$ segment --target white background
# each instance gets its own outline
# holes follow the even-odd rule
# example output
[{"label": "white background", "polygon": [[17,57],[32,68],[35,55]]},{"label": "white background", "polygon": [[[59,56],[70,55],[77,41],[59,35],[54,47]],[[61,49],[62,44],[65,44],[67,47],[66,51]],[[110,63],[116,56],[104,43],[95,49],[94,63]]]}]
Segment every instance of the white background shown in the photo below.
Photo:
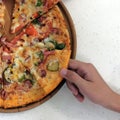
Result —
[{"label": "white background", "polygon": [[[63,1],[71,15],[73,19],[75,25],[77,36],[77,54],[76,59],[78,59],[87,62],[92,62],[96,67],[105,80],[112,89],[119,93],[120,93],[120,0],[63,0]],[[84,103],[80,103],[75,99],[67,88],[65,84],[60,91],[53,97],[49,100],[40,106],[30,110],[23,112],[11,114],[6,114],[0,113],[0,120],[120,120],[120,114],[108,110],[98,105],[92,104],[89,100],[85,99]]]}]

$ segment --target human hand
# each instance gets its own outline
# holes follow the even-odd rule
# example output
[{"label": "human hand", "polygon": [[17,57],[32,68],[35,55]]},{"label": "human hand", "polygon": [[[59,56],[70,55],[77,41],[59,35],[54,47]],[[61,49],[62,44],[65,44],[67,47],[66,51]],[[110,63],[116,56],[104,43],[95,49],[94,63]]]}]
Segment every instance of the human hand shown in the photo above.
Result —
[{"label": "human hand", "polygon": [[[84,95],[90,99],[93,102],[97,104],[99,104],[105,107],[116,111],[120,111],[120,96],[111,90],[107,84],[105,83],[103,79],[97,71],[95,67],[92,64],[80,62],[81,61],[71,60],[70,59],[69,66],[69,70],[67,69],[62,69],[61,72],[62,77],[66,79],[68,81],[66,82],[68,87],[72,92],[75,97],[81,102],[84,100]],[[116,100],[118,99],[119,101]],[[119,109],[118,107],[119,104]]]}]

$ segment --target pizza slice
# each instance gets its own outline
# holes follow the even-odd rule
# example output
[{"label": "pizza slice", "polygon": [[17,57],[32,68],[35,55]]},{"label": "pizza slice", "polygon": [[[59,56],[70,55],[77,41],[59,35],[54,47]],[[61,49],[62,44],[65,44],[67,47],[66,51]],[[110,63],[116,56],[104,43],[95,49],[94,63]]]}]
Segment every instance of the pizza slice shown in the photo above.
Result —
[{"label": "pizza slice", "polygon": [[2,36],[3,32],[4,25],[5,23],[4,19],[5,11],[5,6],[2,0],[0,0],[0,38]]},{"label": "pizza slice", "polygon": [[[49,35],[47,34],[43,34],[44,37],[44,35],[47,36],[43,39],[42,40],[44,43],[47,49],[44,53],[44,59],[43,63],[38,64],[40,63],[38,61],[36,64],[36,69],[34,72],[35,76],[39,76],[38,80],[39,84],[43,87],[46,94],[48,94],[52,91],[59,85],[62,80],[62,78],[60,75],[60,70],[63,68],[67,68],[71,53],[70,37],[68,31],[64,18],[61,13],[58,7],[56,5],[56,7],[45,15],[44,15],[39,19],[41,24],[43,24],[44,27],[44,20],[45,22],[46,23],[51,20],[53,24],[49,23],[50,28],[49,26],[50,31]],[[43,19],[43,23],[42,21]],[[44,33],[46,33],[45,31]]]},{"label": "pizza slice", "polygon": [[15,0],[15,7],[14,7],[12,20],[11,33],[14,33],[18,31],[22,28],[27,24],[33,20],[34,19],[40,16],[45,13],[56,4],[57,4],[59,0]]},{"label": "pizza slice", "polygon": [[11,108],[23,106],[27,105],[27,104],[35,102],[41,99],[46,95],[43,88],[37,83],[37,81],[34,76],[30,71],[28,68],[26,68],[23,64],[19,59],[20,58],[14,58],[14,62],[7,67],[4,71],[3,76],[4,78],[7,82],[7,84],[4,84],[4,94],[5,92],[4,101],[4,108]]}]

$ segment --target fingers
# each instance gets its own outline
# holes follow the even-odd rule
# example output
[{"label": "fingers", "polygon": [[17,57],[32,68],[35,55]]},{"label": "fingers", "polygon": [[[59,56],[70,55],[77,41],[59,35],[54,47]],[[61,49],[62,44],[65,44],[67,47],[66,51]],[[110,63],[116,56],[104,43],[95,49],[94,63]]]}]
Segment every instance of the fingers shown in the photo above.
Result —
[{"label": "fingers", "polygon": [[81,69],[82,70],[86,69],[86,63],[85,63],[75,60],[70,59],[69,64],[69,66],[68,67],[73,70]]},{"label": "fingers", "polygon": [[69,69],[70,69],[77,72],[81,77],[83,77],[87,74],[88,70],[87,67],[87,63],[79,62],[81,61],[73,60],[71,59],[69,62],[69,67],[68,65]]},{"label": "fingers", "polygon": [[71,91],[73,94],[74,95],[78,95],[79,91],[78,90],[73,83],[71,83],[68,81],[66,81],[66,83],[68,87]]},{"label": "fingers", "polygon": [[76,98],[77,98],[78,101],[83,102],[84,98],[84,96],[80,93],[78,88],[73,84],[68,81],[66,81],[66,83],[68,87]]},{"label": "fingers", "polygon": [[95,81],[98,79],[94,79],[101,76],[99,74],[95,67],[91,64],[90,63],[86,63],[75,60],[70,60],[69,64],[69,68],[73,71],[74,71],[80,75],[78,76],[80,76],[84,79],[90,82],[91,81]]},{"label": "fingers", "polygon": [[79,95],[74,95],[77,99],[78,101],[83,102],[84,100],[84,96],[81,94],[77,94]]},{"label": "fingers", "polygon": [[78,74],[73,71],[65,69],[62,69],[60,73],[62,77],[69,81],[69,82],[74,83],[79,89],[80,87],[83,88],[85,87],[85,84],[87,84],[85,80],[81,78]]}]

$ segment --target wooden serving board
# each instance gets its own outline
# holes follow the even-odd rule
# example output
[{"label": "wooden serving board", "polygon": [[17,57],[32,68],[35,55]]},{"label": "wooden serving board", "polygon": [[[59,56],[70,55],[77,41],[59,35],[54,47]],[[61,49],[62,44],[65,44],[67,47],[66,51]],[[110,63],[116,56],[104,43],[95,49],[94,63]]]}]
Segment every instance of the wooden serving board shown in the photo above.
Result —
[{"label": "wooden serving board", "polygon": [[[64,2],[60,2],[57,4],[63,15],[66,22],[68,28],[71,41],[71,49],[72,51],[71,58],[74,59],[76,55],[77,42],[76,38],[76,34],[73,22],[71,17],[68,11],[63,3]],[[48,100],[59,91],[59,90],[63,85],[65,82],[65,80],[63,80],[57,87],[56,89],[55,89],[49,94],[44,98],[41,100],[37,102],[26,105],[26,106],[9,109],[6,109],[0,108],[0,112],[5,113],[12,113],[19,112],[31,109],[38,106]],[[11,22],[10,22],[12,10],[13,7],[14,1],[15,0],[6,0],[6,5],[9,10],[7,11],[6,12],[6,16],[5,14],[6,21],[9,21],[7,22],[6,23],[5,30],[6,34],[10,41],[15,35],[16,34],[11,35],[10,33],[9,35],[9,30]],[[11,1],[12,1],[13,1],[12,3]]]}]

